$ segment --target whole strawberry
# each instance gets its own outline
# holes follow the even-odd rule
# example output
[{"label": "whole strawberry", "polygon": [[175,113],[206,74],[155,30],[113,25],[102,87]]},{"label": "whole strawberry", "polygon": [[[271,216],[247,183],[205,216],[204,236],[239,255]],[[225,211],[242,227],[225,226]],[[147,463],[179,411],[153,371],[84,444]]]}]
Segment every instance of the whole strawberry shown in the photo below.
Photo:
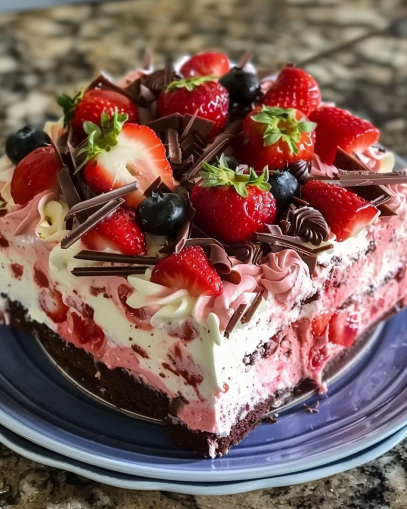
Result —
[{"label": "whole strawberry", "polygon": [[266,167],[261,175],[257,176],[251,168],[249,174],[239,174],[229,168],[226,163],[225,159],[222,154],[218,166],[214,166],[204,162],[201,173],[202,181],[194,186],[191,195],[191,203],[196,212],[193,218],[194,224],[209,236],[214,238],[226,244],[249,241],[254,237],[255,233],[263,230],[264,224],[271,224],[275,222],[276,216],[276,200],[270,192],[270,184],[268,184],[268,171]]},{"label": "whole strawberry", "polygon": [[60,167],[60,162],[53,147],[47,146],[38,148],[29,154],[20,161],[15,168],[11,182],[11,194],[15,203],[24,206],[38,194],[44,191],[49,190],[56,189],[57,185],[57,172]]},{"label": "whole strawberry", "polygon": [[85,123],[85,130],[88,135],[87,146],[78,151],[77,157],[85,158],[77,170],[78,172],[84,165],[84,176],[88,184],[97,195],[137,181],[138,189],[125,197],[127,207],[136,208],[145,199],[144,192],[159,176],[170,189],[174,189],[174,183],[171,167],[166,157],[165,148],[155,133],[149,127],[131,123],[125,123],[127,119],[126,115],[114,113],[111,119],[104,111],[101,121],[101,129],[95,124],[89,122]]},{"label": "whole strawberry", "polygon": [[380,134],[379,130],[366,120],[358,118],[347,111],[336,107],[324,106],[313,112],[310,116],[310,120],[317,123],[316,132],[315,151],[324,163],[332,165],[334,162],[338,146],[350,155],[355,151],[363,151],[371,145],[377,142]]},{"label": "whole strawberry", "polygon": [[170,115],[176,113],[193,115],[198,109],[198,116],[216,122],[209,134],[212,138],[218,134],[223,128],[226,122],[229,105],[229,95],[226,89],[221,85],[215,81],[213,76],[205,76],[203,77],[196,77],[172,82],[159,96],[157,104],[157,115],[160,117]]},{"label": "whole strawberry", "polygon": [[100,127],[101,114],[105,111],[110,118],[116,112],[126,114],[130,123],[137,122],[138,118],[137,107],[129,98],[115,91],[104,89],[96,89],[87,90],[85,93],[81,92],[72,98],[64,94],[58,97],[58,104],[63,108],[65,123],[70,123],[78,137],[84,139],[85,133],[83,126],[84,122],[92,122]]},{"label": "whole strawberry", "polygon": [[321,93],[318,85],[315,79],[303,70],[295,67],[287,66],[280,71],[277,78],[265,95],[262,102],[268,106],[277,106],[283,108],[294,108],[308,115],[314,110],[319,107],[321,100]]},{"label": "whole strawberry", "polygon": [[237,149],[237,154],[242,162],[254,168],[257,173],[261,172],[266,165],[270,171],[283,168],[299,160],[311,161],[314,150],[314,131],[316,124],[308,121],[301,112],[295,109],[262,106],[255,108],[245,119],[243,125],[243,141]]},{"label": "whole strawberry", "polygon": [[214,296],[221,295],[223,291],[223,285],[221,279],[215,270],[210,264],[201,246],[192,246],[186,247],[179,253],[170,255],[160,260],[154,268],[150,280],[154,283],[159,284],[176,290],[185,289],[193,296]]},{"label": "whole strawberry", "polygon": [[186,61],[182,66],[180,70],[181,75],[185,78],[200,76],[205,76],[212,75],[219,77],[227,73],[230,68],[227,55],[215,52],[208,52],[193,56]]},{"label": "whole strawberry", "polygon": [[309,203],[314,208],[320,211],[339,242],[343,241],[358,233],[375,219],[379,213],[378,209],[367,201],[347,189],[321,181],[314,180],[306,183],[301,190],[301,197]]},{"label": "whole strawberry", "polygon": [[144,255],[146,251],[146,244],[145,237],[136,220],[135,212],[124,208],[120,208],[100,222],[92,229],[84,234],[81,239],[84,245],[90,249],[99,251],[108,248],[126,255]]}]

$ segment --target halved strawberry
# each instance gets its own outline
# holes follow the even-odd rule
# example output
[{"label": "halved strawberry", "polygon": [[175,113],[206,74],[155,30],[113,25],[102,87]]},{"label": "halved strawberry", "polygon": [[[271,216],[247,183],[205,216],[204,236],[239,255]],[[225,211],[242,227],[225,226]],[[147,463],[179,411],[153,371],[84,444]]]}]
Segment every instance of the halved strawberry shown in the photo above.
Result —
[{"label": "halved strawberry", "polygon": [[82,241],[87,248],[94,250],[102,250],[106,248],[110,248],[123,254],[132,255],[143,255],[146,251],[146,245],[145,236],[137,223],[135,211],[123,208],[119,208],[114,212],[100,222],[92,229],[82,236]]},{"label": "halved strawberry", "polygon": [[315,151],[324,163],[332,165],[335,159],[338,146],[350,155],[357,150],[362,152],[371,145],[377,142],[380,134],[379,130],[366,120],[357,117],[345,110],[336,107],[324,106],[310,113],[309,118],[317,124],[316,130]]},{"label": "halved strawberry", "polygon": [[164,146],[153,130],[148,127],[129,123],[124,124],[127,116],[115,114],[110,120],[106,114],[102,114],[102,130],[94,124],[89,123],[84,125],[88,135],[88,146],[80,151],[79,155],[86,154],[85,165],[84,175],[87,182],[94,192],[98,194],[119,188],[134,181],[138,181],[138,189],[125,197],[127,206],[136,208],[145,198],[144,192],[159,176],[170,189],[174,189],[174,181],[171,167],[167,159]]},{"label": "halved strawberry", "polygon": [[53,322],[57,323],[61,323],[67,320],[67,314],[70,308],[63,303],[62,295],[59,291],[55,289],[48,289],[42,291],[39,295],[39,303],[41,308]]},{"label": "halved strawberry", "polygon": [[303,70],[295,67],[286,66],[280,72],[277,78],[265,95],[262,102],[268,106],[277,106],[283,108],[295,108],[308,115],[319,106],[321,99],[321,93],[318,84],[314,78]]},{"label": "halved strawberry", "polygon": [[230,69],[228,58],[224,53],[208,52],[202,54],[196,55],[192,57],[183,64],[180,70],[181,75],[185,78],[199,76],[213,75],[219,77],[227,73]]},{"label": "halved strawberry", "polygon": [[324,311],[314,318],[312,322],[312,331],[315,337],[318,337],[322,335],[326,328],[334,312],[332,311]]},{"label": "halved strawberry", "polygon": [[179,254],[173,254],[159,261],[152,271],[151,282],[165,286],[174,289],[186,289],[192,295],[197,297],[202,295],[209,296],[221,295],[223,291],[223,284],[218,274],[210,264],[201,246],[192,246],[184,248]]},{"label": "halved strawberry", "polygon": [[333,343],[348,347],[352,346],[356,339],[359,328],[359,314],[355,311],[340,310],[335,313],[330,322],[328,335],[330,343]]},{"label": "halved strawberry", "polygon": [[367,201],[348,190],[333,184],[315,180],[307,182],[302,188],[301,193],[301,197],[305,200],[313,207],[321,212],[338,241],[343,241],[356,234],[373,221],[379,212],[377,208],[372,205]]},{"label": "halved strawberry", "polygon": [[54,149],[50,146],[38,148],[22,159],[15,168],[11,182],[11,194],[16,204],[25,205],[37,195],[46,190],[51,190],[57,187],[57,172],[60,167],[60,163]]}]

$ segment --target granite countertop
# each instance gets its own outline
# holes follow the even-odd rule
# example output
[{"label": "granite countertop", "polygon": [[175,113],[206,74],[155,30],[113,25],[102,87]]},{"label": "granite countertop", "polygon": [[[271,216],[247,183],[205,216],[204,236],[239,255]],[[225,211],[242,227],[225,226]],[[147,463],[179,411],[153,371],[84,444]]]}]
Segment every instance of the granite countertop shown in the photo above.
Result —
[{"label": "granite countertop", "polygon": [[[126,2],[116,1],[100,4],[77,4],[32,12],[0,14],[0,153],[6,134],[26,124],[39,125],[59,115],[55,100],[55,92],[71,92],[86,84],[103,68],[116,77],[136,66],[147,48],[153,52],[155,64],[161,64],[167,58],[209,49],[226,51],[235,60],[247,49],[253,50],[255,64],[278,69],[286,61],[298,62],[324,49],[385,25],[406,4],[404,0],[250,0],[154,0],[135,0]],[[0,507],[20,509],[77,509],[184,508],[198,509],[239,508],[320,509],[347,508],[407,509],[407,446],[402,444],[377,460],[348,472],[304,485],[259,491],[239,495],[219,497],[181,495],[159,492],[134,492],[108,487],[72,474],[38,464],[23,458],[0,445]],[[348,50],[310,64],[306,69],[319,80],[324,98],[371,120],[382,130],[381,142],[407,158],[407,34],[396,36],[383,33]]]}]

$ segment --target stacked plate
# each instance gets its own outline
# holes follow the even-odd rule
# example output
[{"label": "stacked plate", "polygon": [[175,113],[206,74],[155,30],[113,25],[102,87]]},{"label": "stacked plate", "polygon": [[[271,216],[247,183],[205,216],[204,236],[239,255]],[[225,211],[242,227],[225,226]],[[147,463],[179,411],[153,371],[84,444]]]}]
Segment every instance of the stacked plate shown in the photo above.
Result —
[{"label": "stacked plate", "polygon": [[93,399],[67,380],[49,361],[37,341],[30,335],[19,333],[6,327],[0,327],[2,358],[0,369],[0,441],[22,455],[45,464],[65,469],[108,484],[133,489],[156,489],[192,494],[229,494],[267,487],[274,487],[306,482],[337,473],[362,464],[379,456],[400,442],[407,434],[407,310],[387,322],[355,364],[329,387],[329,395],[311,397],[307,404],[310,409],[319,401],[318,412],[310,413],[302,402],[280,413],[275,424],[263,423],[224,457],[213,460],[197,459],[193,453],[174,449],[161,425],[135,419]]}]

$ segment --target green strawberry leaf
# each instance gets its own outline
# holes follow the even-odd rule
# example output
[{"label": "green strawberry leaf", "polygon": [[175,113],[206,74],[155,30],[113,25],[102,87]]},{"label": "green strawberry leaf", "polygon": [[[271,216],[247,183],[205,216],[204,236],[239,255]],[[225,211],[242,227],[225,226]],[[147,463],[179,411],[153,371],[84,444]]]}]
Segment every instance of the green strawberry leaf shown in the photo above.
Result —
[{"label": "green strawberry leaf", "polygon": [[219,77],[215,76],[196,76],[198,77],[193,77],[175,81],[173,81],[166,87],[165,92],[170,92],[174,90],[179,89],[186,88],[190,92],[204,83],[215,80]]},{"label": "green strawberry leaf", "polygon": [[270,191],[271,187],[268,182],[269,174],[267,166],[264,170],[262,174],[258,176],[255,172],[253,168],[249,168],[249,174],[244,174],[238,173],[228,167],[224,154],[219,157],[218,165],[212,165],[206,162],[203,162],[203,169],[200,173],[202,180],[199,185],[203,187],[233,186],[237,193],[245,199],[248,195],[247,186],[255,186],[264,191]]},{"label": "green strawberry leaf", "polygon": [[63,94],[57,97],[57,101],[58,105],[62,107],[64,116],[64,127],[66,127],[68,123],[72,120],[76,107],[84,95],[84,91],[82,90],[72,98],[65,94]]},{"label": "green strawberry leaf", "polygon": [[84,130],[88,137],[86,141],[86,145],[78,150],[74,156],[78,159],[83,159],[75,170],[75,174],[81,170],[88,162],[99,154],[105,151],[109,151],[113,146],[117,145],[117,137],[120,133],[124,124],[128,119],[128,115],[116,111],[112,117],[109,117],[106,111],[103,111],[101,118],[101,128],[92,122],[85,121],[83,125]]},{"label": "green strawberry leaf", "polygon": [[301,139],[301,133],[311,132],[316,128],[316,123],[305,121],[299,121],[295,118],[296,110],[292,108],[285,108],[263,106],[261,111],[255,115],[251,116],[252,121],[267,125],[263,134],[264,142],[264,146],[270,146],[280,141],[286,143],[291,153],[298,154],[298,145]]}]

